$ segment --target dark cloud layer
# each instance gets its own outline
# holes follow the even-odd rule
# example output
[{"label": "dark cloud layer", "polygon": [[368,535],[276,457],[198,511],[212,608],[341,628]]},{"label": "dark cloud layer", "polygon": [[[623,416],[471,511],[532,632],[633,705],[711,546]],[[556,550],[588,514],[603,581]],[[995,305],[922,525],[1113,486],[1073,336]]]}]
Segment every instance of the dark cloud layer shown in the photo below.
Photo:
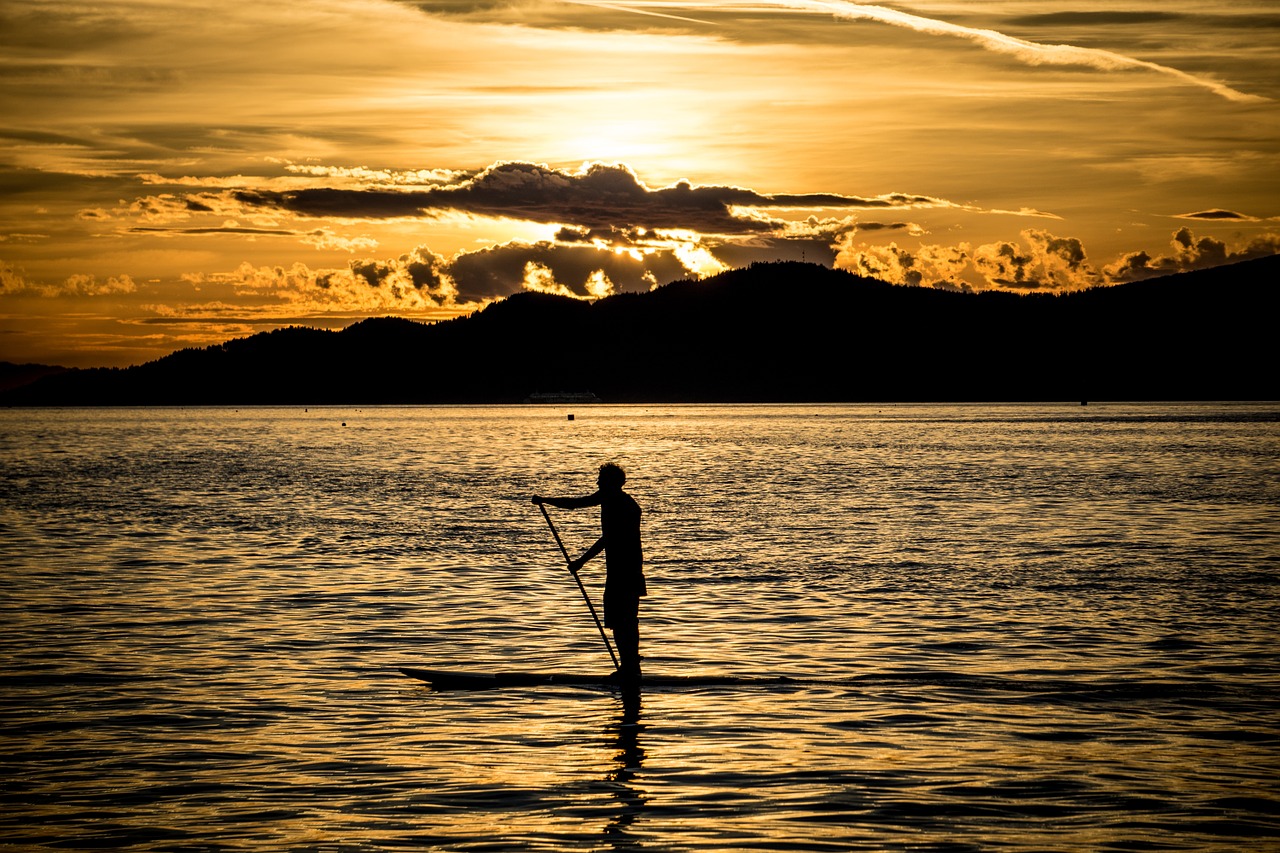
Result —
[{"label": "dark cloud layer", "polygon": [[518,291],[525,281],[530,264],[550,271],[555,281],[577,295],[588,295],[588,280],[603,273],[614,291],[642,291],[650,289],[654,284],[686,277],[690,273],[671,251],[659,251],[640,257],[587,246],[568,246],[545,242],[517,243],[496,246],[458,256],[446,267],[457,286],[459,299],[470,301]]},{"label": "dark cloud layer", "polygon": [[351,261],[349,270],[371,287],[384,287],[394,282],[405,283],[439,301],[443,299],[466,305],[508,295],[529,287],[537,271],[544,271],[547,283],[553,282],[565,292],[584,297],[603,295],[591,292],[593,280],[605,285],[608,293],[646,291],[658,284],[687,277],[692,274],[673,247],[632,253],[591,245],[545,241],[531,242],[515,241],[443,258],[423,246],[395,259]]},{"label": "dark cloud layer", "polygon": [[1183,14],[1154,11],[1131,11],[1115,10],[1113,11],[1068,11],[1018,16],[1009,20],[1009,23],[1024,26],[1081,26],[1147,25],[1185,19]]},{"label": "dark cloud layer", "polygon": [[233,197],[247,206],[280,209],[310,217],[370,218],[419,217],[450,212],[517,219],[539,223],[560,223],[586,229],[629,228],[693,230],[702,233],[737,234],[758,232],[781,225],[780,221],[744,213],[740,209],[762,210],[783,208],[878,209],[954,206],[942,200],[920,195],[896,194],[874,197],[860,197],[835,194],[767,194],[744,188],[725,186],[694,186],[686,182],[659,189],[649,189],[626,166],[593,164],[578,172],[567,172],[532,163],[499,163],[459,183],[419,191],[357,190],[320,188],[281,192],[239,190]]},{"label": "dark cloud layer", "polygon": [[[686,182],[651,190],[626,165],[589,164],[573,172],[527,162],[504,162],[470,174],[431,171],[436,184],[394,188],[383,182],[349,188],[326,186],[292,190],[247,189],[144,197],[127,206],[128,214],[144,218],[131,232],[195,235],[292,236],[319,248],[364,252],[378,244],[368,237],[344,237],[327,230],[288,230],[271,221],[282,211],[306,218],[364,219],[425,218],[452,213],[559,226],[550,240],[507,242],[443,257],[424,245],[396,258],[352,260],[347,269],[292,272],[289,281],[308,281],[330,298],[344,285],[354,297],[377,296],[379,304],[470,305],[531,288],[594,298],[610,293],[646,290],[658,284],[762,261],[801,260],[839,267],[899,284],[960,290],[1065,291],[1135,280],[1280,252],[1280,239],[1268,235],[1237,251],[1210,237],[1197,238],[1185,227],[1173,237],[1174,253],[1158,257],[1135,251],[1104,267],[1091,263],[1083,240],[1038,229],[1022,230],[1021,239],[982,244],[900,246],[883,238],[896,232],[915,239],[929,232],[922,225],[902,220],[858,221],[852,211],[877,212],[927,207],[978,212],[982,209],[927,196],[901,193],[870,197],[825,193],[767,193],[737,186],[695,186]],[[1182,214],[1178,218],[1214,223],[1254,222],[1258,219],[1226,208],[1213,208]],[[224,216],[223,223],[169,225],[195,214]],[[310,177],[326,181],[344,171],[314,166]],[[270,215],[250,226],[235,220],[255,211]],[[263,271],[250,269],[256,288]],[[818,218],[822,210],[835,212],[834,218]]]},{"label": "dark cloud layer", "polygon": [[1256,221],[1255,218],[1238,212],[1220,209],[1207,210],[1179,215],[1177,218],[1196,220],[1223,221],[1242,221],[1247,222]]},{"label": "dark cloud layer", "polygon": [[716,246],[711,250],[715,257],[729,267],[744,267],[754,262],[779,260],[792,261],[803,261],[833,266],[836,258],[836,251],[831,236],[797,237],[772,237],[764,236],[741,242],[727,242]]},{"label": "dark cloud layer", "polygon": [[129,229],[130,233],[201,235],[228,234],[275,236],[294,236],[299,233],[291,230],[259,228],[240,226],[203,227],[179,228],[137,226]]}]

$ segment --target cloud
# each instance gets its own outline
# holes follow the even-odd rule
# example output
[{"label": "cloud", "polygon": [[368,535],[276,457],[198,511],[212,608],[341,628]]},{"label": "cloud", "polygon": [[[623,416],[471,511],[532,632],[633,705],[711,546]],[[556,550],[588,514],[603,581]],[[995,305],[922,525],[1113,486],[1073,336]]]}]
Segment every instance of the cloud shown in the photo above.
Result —
[{"label": "cloud", "polygon": [[321,250],[339,250],[351,253],[359,251],[367,252],[377,248],[378,240],[368,237],[346,237],[338,235],[327,229],[316,229],[302,235],[302,242]]},{"label": "cloud", "polygon": [[1175,215],[1176,218],[1195,220],[1255,222],[1260,221],[1251,216],[1233,211],[1220,209],[1212,209],[1198,212]]},{"label": "cloud", "polygon": [[[259,293],[263,270],[271,270],[276,292],[320,291],[337,307],[333,283],[350,275],[349,288],[385,288],[393,305],[414,291],[438,307],[471,305],[526,289],[551,290],[584,298],[646,290],[669,280],[709,275],[761,260],[791,259],[833,264],[836,244],[847,232],[898,232],[921,237],[926,229],[907,219],[861,220],[855,215],[795,218],[797,210],[897,211],[924,208],[979,210],[933,197],[907,193],[861,196],[820,193],[766,193],[735,186],[695,186],[683,181],[657,190],[645,186],[627,166],[589,163],[577,170],[560,170],[532,163],[507,162],[427,188],[237,190],[146,196],[99,217],[141,219],[128,233],[193,236],[292,237],[317,249],[345,251],[362,256],[345,270],[295,270],[295,266],[240,268],[237,276],[209,278],[207,282],[235,282],[240,294]],[[510,241],[443,257],[422,246],[396,259],[369,258],[378,241],[343,231],[358,214],[432,216],[447,212],[558,226],[552,239]],[[332,214],[334,227],[299,229],[280,225],[300,210],[305,217]],[[317,167],[316,174],[347,174],[341,167]],[[368,300],[353,293],[345,301],[354,309]]]},{"label": "cloud", "polygon": [[1189,228],[1184,227],[1175,232],[1171,244],[1173,251],[1170,255],[1154,257],[1143,251],[1126,254],[1103,270],[1108,281],[1118,283],[1195,270],[1280,254],[1280,234],[1270,233],[1256,237],[1241,249],[1232,252],[1224,242],[1210,237],[1196,238]]},{"label": "cloud", "polygon": [[7,262],[0,261],[0,294],[9,295],[17,294],[27,290],[28,284],[24,276],[17,269]]},{"label": "cloud", "polygon": [[58,295],[74,295],[95,297],[133,293],[137,290],[136,284],[130,275],[124,274],[117,276],[111,276],[101,282],[92,274],[76,274],[67,279]]},{"label": "cloud", "polygon": [[1021,26],[1085,26],[1146,25],[1172,22],[1194,27],[1212,26],[1219,28],[1260,30],[1280,27],[1280,14],[1267,14],[1254,12],[1249,14],[1234,14],[1229,11],[1219,15],[1202,9],[1193,14],[1163,11],[1135,11],[1110,10],[1106,11],[1071,11],[1024,15],[1012,18],[1008,22]]},{"label": "cloud", "polygon": [[178,228],[173,228],[153,226],[136,226],[128,229],[129,233],[144,233],[164,236],[169,235],[201,235],[230,234],[256,236],[293,236],[298,233],[292,230],[259,228],[232,224],[227,224],[222,226],[213,226]]},{"label": "cloud", "polygon": [[401,0],[407,4],[420,9],[425,12],[442,15],[468,16],[481,15],[509,10],[512,4],[509,0]]},{"label": "cloud", "polygon": [[[1212,92],[1227,100],[1239,102],[1265,102],[1271,99],[1241,91],[1219,82],[1145,60],[1091,47],[1048,44],[1027,40],[991,29],[964,26],[935,18],[929,18],[885,6],[859,3],[848,3],[844,0],[766,0],[762,5],[816,14],[827,14],[843,20],[868,20],[931,35],[960,38],[993,53],[1003,54],[1029,65],[1061,65],[1113,72],[1117,70],[1148,70]],[[709,4],[695,0],[690,3],[667,3],[665,9],[713,9]],[[615,8],[631,8],[626,4],[589,4]]]},{"label": "cloud", "polygon": [[446,298],[459,305],[476,304],[523,290],[539,290],[593,300],[613,293],[646,291],[662,283],[692,277],[704,277],[759,260],[798,259],[807,251],[807,260],[830,263],[834,258],[830,235],[781,236],[728,241],[706,238],[694,233],[651,232],[641,229],[579,229],[565,226],[552,239],[536,241],[514,240],[444,257],[423,246],[395,259],[363,259],[350,262],[350,270],[374,288],[407,276],[418,288],[428,287],[437,298]]},{"label": "cloud", "polygon": [[1026,230],[1021,233],[1026,247],[1010,242],[1001,242],[981,246],[973,251],[972,262],[977,271],[990,283],[997,287],[1022,291],[1041,290],[1055,290],[1062,291],[1082,289],[1099,283],[1098,273],[1088,264],[1082,241],[1073,237],[1062,238],[1040,230]]},{"label": "cloud", "polygon": [[449,264],[443,257],[424,247],[418,247],[412,251],[386,261],[363,260],[350,262],[349,270],[373,288],[387,288],[395,294],[407,293],[412,290],[429,299],[437,306],[453,304],[459,300],[457,286],[448,268]]},{"label": "cloud", "polygon": [[372,169],[363,166],[354,167],[329,166],[317,164],[301,164],[283,161],[286,170],[294,174],[327,179],[348,179],[354,183],[362,185],[409,186],[428,186],[452,183],[465,177],[465,173],[454,170],[440,169],[399,170],[383,169]]},{"label": "cloud", "polygon": [[972,291],[996,289],[1020,292],[1065,292],[1178,273],[1280,254],[1280,234],[1264,234],[1234,252],[1224,242],[1208,237],[1196,238],[1188,228],[1181,228],[1172,237],[1173,254],[1154,258],[1143,250],[1127,254],[1100,269],[1090,263],[1082,240],[1074,237],[1061,237],[1042,230],[1023,230],[1020,241],[999,241],[974,247],[965,242],[953,246],[923,245],[913,250],[896,245],[869,245],[858,241],[853,232],[840,239],[835,266],[895,284]]},{"label": "cloud", "polygon": [[[713,22],[697,18],[657,11],[651,8],[634,8],[624,5],[586,0],[565,0],[561,3],[513,3],[508,0],[501,2],[454,2],[450,0],[398,0],[426,13],[442,17],[465,18],[477,21],[491,21],[507,23],[517,20],[521,25],[579,29],[592,26],[600,28],[602,17],[599,13],[604,12],[642,16],[652,23],[663,20],[708,25]],[[573,7],[589,7],[596,11],[592,16],[584,15],[580,9]]]},{"label": "cloud", "polygon": [[855,246],[850,233],[840,245],[835,266],[862,276],[879,279],[893,284],[955,290],[973,290],[975,286],[965,280],[965,274],[970,266],[971,249],[967,243],[951,247],[924,245],[913,251],[898,246],[895,242],[887,245]]},{"label": "cloud", "polygon": [[543,289],[549,278],[541,273],[531,279],[529,274],[530,264],[537,270],[545,270],[566,293],[585,298],[597,298],[604,278],[609,281],[609,292],[642,291],[651,289],[655,284],[699,274],[720,271],[725,266],[700,254],[705,248],[695,243],[685,245],[669,241],[661,245],[605,246],[575,242],[566,243],[543,241],[532,243],[516,241],[454,256],[442,269],[456,284],[459,300],[473,301],[509,294],[522,289]]},{"label": "cloud", "polygon": [[1073,11],[1046,13],[1025,15],[1010,19],[1010,23],[1023,26],[1068,26],[1075,25],[1106,26],[1135,24],[1139,25],[1183,20],[1187,16],[1177,13],[1150,11],[1134,11],[1112,10],[1110,11]]},{"label": "cloud", "polygon": [[23,274],[10,264],[0,261],[0,295],[13,296],[31,296],[49,298],[72,297],[100,297],[130,294],[137,291],[136,283],[130,275],[109,276],[102,282],[94,274],[73,274],[59,284],[50,285],[29,281]]},{"label": "cloud", "polygon": [[[436,287],[420,286],[414,279],[413,260],[406,257],[398,264],[388,264],[385,269],[370,271],[355,262],[350,269],[313,269],[301,262],[287,266],[256,266],[246,261],[230,273],[196,273],[182,276],[188,283],[203,288],[209,285],[219,285],[231,288],[237,300],[237,311],[248,312],[251,304],[257,304],[259,311],[321,314],[343,313],[353,316],[387,313],[398,313],[421,316],[451,308],[451,286],[441,281]],[[441,316],[456,314],[457,310],[445,310]]]},{"label": "cloud", "polygon": [[785,227],[771,232],[737,239],[709,241],[707,248],[725,267],[743,267],[759,261],[797,261],[817,263],[829,266],[836,264],[839,244],[852,239],[856,233],[899,232],[918,237],[928,233],[922,226],[910,221],[865,221],[852,217],[820,219],[814,215],[804,220],[788,222]]},{"label": "cloud", "polygon": [[[571,297],[578,297],[571,289],[556,280],[554,272],[549,268],[534,261],[530,261],[525,264],[522,285],[524,290]],[[605,295],[612,291],[612,284],[607,278],[602,276],[607,285]]]},{"label": "cloud", "polygon": [[566,226],[558,230],[553,241],[513,241],[455,255],[440,268],[456,282],[459,300],[471,301],[507,295],[522,289],[535,289],[572,295],[581,298],[597,298],[608,293],[643,291],[665,282],[692,277],[704,277],[759,261],[800,260],[832,266],[836,259],[836,244],[859,229],[869,232],[898,231],[917,236],[927,232],[912,222],[860,222],[850,219],[819,219],[813,216],[768,233],[710,237],[689,231],[671,232],[629,228],[586,229]]},{"label": "cloud", "polygon": [[218,226],[164,227],[160,226],[135,226],[128,229],[126,233],[165,237],[182,236],[212,236],[229,235],[250,237],[298,237],[300,242],[322,251],[335,250],[352,253],[369,251],[378,247],[378,240],[368,237],[348,237],[336,234],[328,229],[314,229],[306,232],[287,229],[244,226],[234,222],[228,222]]},{"label": "cloud", "polygon": [[[594,300],[617,293],[649,290],[661,283],[715,272],[759,260],[796,257],[796,247],[820,246],[834,256],[834,266],[895,284],[964,291],[1065,292],[1202,268],[1280,253],[1280,234],[1263,235],[1235,252],[1214,238],[1197,238],[1185,227],[1174,234],[1172,255],[1154,258],[1142,251],[1126,255],[1101,270],[1091,264],[1082,240],[1035,229],[1023,230],[1019,241],[1000,241],[979,245],[866,245],[859,233],[910,232],[905,223],[869,224],[835,234],[835,244],[773,237],[723,244],[695,239],[680,243],[646,233],[562,229],[555,240],[532,242],[515,241],[445,257],[423,246],[394,258],[351,260],[345,269],[313,269],[299,262],[289,266],[256,266],[246,262],[229,274],[192,274],[183,278],[195,286],[222,285],[234,294],[236,309],[245,317],[257,312],[265,316],[350,317],[389,313],[426,318],[455,316],[524,289]],[[86,275],[69,282],[62,292],[99,296],[133,287],[126,276],[100,283]],[[0,267],[1,292],[33,291],[11,267]],[[208,315],[207,305],[171,309],[190,316]]]},{"label": "cloud", "polygon": [[[493,299],[523,290],[537,290],[591,300],[624,291],[648,290],[662,282],[688,277],[697,265],[689,260],[705,249],[695,245],[637,246],[631,251],[579,242],[565,243],[546,241],[536,243],[514,242],[444,257],[422,246],[395,258],[351,260],[346,268],[316,270],[304,264],[260,266],[245,262],[230,273],[192,273],[182,278],[202,290],[214,285],[231,289],[240,312],[247,315],[245,306],[256,302],[258,310],[278,317],[282,311],[311,315],[340,314],[355,316],[389,312],[410,316],[452,316],[475,309]],[[185,306],[180,313],[208,314],[202,306]],[[711,257],[714,272],[725,268]]]},{"label": "cloud", "polygon": [[646,187],[626,165],[589,163],[574,173],[528,162],[501,162],[461,181],[417,191],[321,188],[286,191],[246,190],[233,193],[232,198],[251,208],[281,209],[303,216],[375,219],[430,216],[449,212],[592,229],[614,228],[685,229],[702,233],[733,234],[752,233],[783,227],[785,222],[767,211],[815,209],[902,209],[961,206],[943,199],[901,192],[869,197],[829,193],[769,194],[733,186],[694,186],[686,181],[655,190]]},{"label": "cloud", "polygon": [[913,251],[894,244],[873,246],[855,242],[856,234],[847,234],[840,242],[836,266],[856,273],[897,284],[967,291],[997,289],[1021,292],[1078,290],[1102,284],[1102,276],[1089,264],[1082,240],[1072,237],[1060,237],[1043,230],[1028,229],[1021,232],[1021,242],[1001,241],[974,247],[965,242],[952,246],[923,245]]},{"label": "cloud", "polygon": [[846,20],[870,20],[927,34],[960,38],[976,44],[986,50],[1011,56],[1028,65],[1078,66],[1103,71],[1142,69],[1172,77],[1184,83],[1204,88],[1226,99],[1237,102],[1267,102],[1267,98],[1242,92],[1218,82],[1193,75],[1177,69],[1106,50],[1062,44],[1047,44],[1020,39],[994,30],[973,28],[912,14],[882,6],[827,0],[774,0],[773,5],[831,15]]},{"label": "cloud", "polygon": [[[470,174],[418,169],[404,174],[429,174],[443,182],[425,187],[313,187],[284,191],[266,188],[146,196],[103,216],[141,219],[134,233],[200,235],[291,236],[318,249],[366,255],[379,244],[372,238],[342,232],[351,223],[390,219],[470,216],[558,227],[551,241],[516,240],[459,254],[445,265],[464,303],[546,285],[546,277],[527,270],[550,270],[557,286],[584,298],[610,290],[645,290],[660,281],[708,275],[761,260],[797,260],[834,264],[837,244],[850,232],[899,231],[918,238],[927,231],[909,218],[862,219],[858,216],[932,208],[982,214],[996,212],[931,196],[901,192],[867,196],[826,193],[768,193],[737,186],[696,186],[684,181],[658,189],[647,187],[626,164],[587,163],[575,171],[526,162],[501,162]],[[284,225],[294,216],[304,219],[330,218],[334,227],[291,229]],[[344,167],[316,166],[315,175],[348,175]],[[1038,218],[1057,217],[1031,209],[998,213]],[[831,212],[858,211],[843,215],[819,216]]]}]

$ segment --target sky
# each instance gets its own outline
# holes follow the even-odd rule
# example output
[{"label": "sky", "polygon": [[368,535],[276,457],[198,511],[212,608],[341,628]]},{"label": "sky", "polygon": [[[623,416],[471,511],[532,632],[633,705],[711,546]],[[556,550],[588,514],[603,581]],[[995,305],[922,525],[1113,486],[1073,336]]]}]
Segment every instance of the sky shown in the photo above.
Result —
[{"label": "sky", "polygon": [[[523,289],[596,299],[765,261],[803,259],[902,284],[977,291],[1058,292],[1119,283],[1280,252],[1280,8],[1272,1],[925,0],[888,5],[839,2],[479,2],[412,0],[0,0],[0,361],[122,367],[288,325],[336,329],[373,315],[430,320],[462,315]],[[807,301],[800,284],[775,294],[780,304]]]}]

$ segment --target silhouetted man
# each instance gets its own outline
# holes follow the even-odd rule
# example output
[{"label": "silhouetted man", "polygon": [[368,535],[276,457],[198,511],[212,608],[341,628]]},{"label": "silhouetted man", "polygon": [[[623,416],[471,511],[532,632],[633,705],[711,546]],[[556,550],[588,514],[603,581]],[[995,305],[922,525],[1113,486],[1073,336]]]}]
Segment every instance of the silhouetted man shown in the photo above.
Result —
[{"label": "silhouetted man", "polygon": [[600,506],[602,535],[583,555],[568,565],[575,576],[589,560],[603,552],[606,556],[606,580],[603,600],[605,625],[611,628],[619,654],[622,678],[637,681],[640,677],[638,617],[639,598],[647,595],[640,534],[641,509],[634,499],[622,490],[627,476],[620,466],[610,463],[600,467],[597,482],[598,490],[590,496],[578,498],[554,498],[535,495],[531,500],[536,504],[546,503],[558,508],[571,509]]}]

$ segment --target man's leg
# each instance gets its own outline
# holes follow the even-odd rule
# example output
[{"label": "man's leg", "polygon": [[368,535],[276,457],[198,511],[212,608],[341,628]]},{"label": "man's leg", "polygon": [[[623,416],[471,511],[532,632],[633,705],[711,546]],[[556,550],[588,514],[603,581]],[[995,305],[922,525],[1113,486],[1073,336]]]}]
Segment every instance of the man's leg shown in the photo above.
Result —
[{"label": "man's leg", "polygon": [[630,679],[639,679],[641,673],[639,647],[638,615],[639,599],[635,597],[606,599],[606,623],[611,627],[620,660],[620,670],[623,677]]},{"label": "man's leg", "polygon": [[623,676],[627,678],[639,678],[641,673],[639,649],[638,621],[633,619],[629,621],[618,621],[613,628],[614,636],[620,659],[620,666]]}]

